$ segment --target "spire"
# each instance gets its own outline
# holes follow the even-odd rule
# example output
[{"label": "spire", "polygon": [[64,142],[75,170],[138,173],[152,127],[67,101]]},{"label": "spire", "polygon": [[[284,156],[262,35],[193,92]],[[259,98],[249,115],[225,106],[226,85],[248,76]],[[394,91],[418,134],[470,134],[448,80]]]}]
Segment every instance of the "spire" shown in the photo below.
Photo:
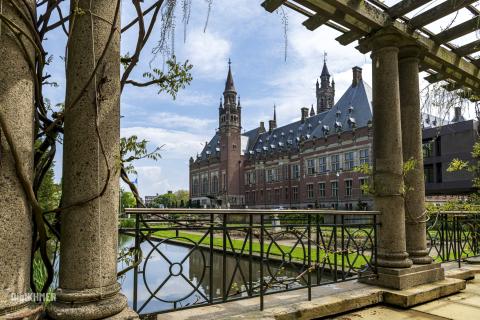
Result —
[{"label": "spire", "polygon": [[276,104],[274,104],[274,112],[273,119],[276,123]]},{"label": "spire", "polygon": [[330,77],[330,74],[328,70],[326,62],[327,62],[327,54],[328,53],[324,52],[324,63],[321,75],[321,77]]},{"label": "spire", "polygon": [[219,108],[222,109],[223,108],[222,103],[222,97],[220,97],[220,103]]},{"label": "spire", "polygon": [[231,69],[231,62],[230,58],[228,62],[229,66],[228,73],[226,82],[225,87],[225,92],[236,92],[235,88],[232,74]]},{"label": "spire", "polygon": [[314,108],[312,103],[310,111],[310,116],[314,116],[315,114]]},{"label": "spire", "polygon": [[241,100],[239,95],[238,98],[237,108],[241,108]]}]

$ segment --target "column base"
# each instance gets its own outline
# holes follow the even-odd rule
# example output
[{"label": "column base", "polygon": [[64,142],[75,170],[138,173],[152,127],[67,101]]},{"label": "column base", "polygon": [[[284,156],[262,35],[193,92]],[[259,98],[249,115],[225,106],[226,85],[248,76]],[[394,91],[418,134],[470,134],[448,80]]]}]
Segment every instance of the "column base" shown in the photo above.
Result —
[{"label": "column base", "polygon": [[119,293],[107,298],[95,301],[86,302],[54,301],[47,308],[48,316],[53,319],[64,320],[94,320],[107,318],[108,319],[138,319],[138,317],[135,313],[131,314],[127,309],[127,297]]},{"label": "column base", "polygon": [[444,279],[444,270],[438,262],[425,265],[415,265],[409,268],[391,268],[377,267],[377,274],[375,274],[370,271],[361,272],[359,282],[370,284],[393,289],[401,290],[424,284],[432,283]]},{"label": "column base", "polygon": [[40,305],[30,302],[21,306],[6,308],[0,308],[0,319],[11,320],[33,320],[40,319],[42,313],[44,309],[42,305]]},{"label": "column base", "polygon": [[420,265],[429,264],[433,263],[433,259],[429,256],[428,251],[429,250],[419,250],[415,251],[411,250],[413,251],[408,251],[409,257],[412,260],[413,264],[418,264]]},{"label": "column base", "polygon": [[409,257],[408,253],[404,252],[400,253],[394,253],[382,254],[378,254],[377,263],[377,265],[382,267],[389,268],[408,268],[412,266],[413,262],[409,259],[407,258]]}]

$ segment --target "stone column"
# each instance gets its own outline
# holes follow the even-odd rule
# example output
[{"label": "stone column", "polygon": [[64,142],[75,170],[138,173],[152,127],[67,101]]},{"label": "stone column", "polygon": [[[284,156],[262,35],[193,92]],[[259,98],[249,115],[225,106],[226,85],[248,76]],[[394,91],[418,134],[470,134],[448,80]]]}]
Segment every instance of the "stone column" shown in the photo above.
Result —
[{"label": "stone column", "polygon": [[412,266],[412,261],[408,259],[408,255],[406,251],[405,232],[405,219],[404,200],[402,196],[403,184],[403,162],[400,105],[398,62],[398,54],[399,50],[395,45],[398,41],[395,35],[381,34],[374,39],[372,54],[373,100],[373,178],[375,194],[374,199],[374,209],[381,211],[380,221],[381,225],[378,230],[378,265],[382,267],[395,268],[406,268]]},{"label": "stone column", "polygon": [[419,48],[415,46],[406,46],[400,48],[399,70],[400,88],[401,114],[403,158],[404,162],[414,159],[415,163],[414,169],[406,174],[404,179],[405,189],[406,246],[410,259],[416,264],[428,264],[432,262],[431,258],[428,254],[426,238],[425,192],[423,167],[422,136],[419,84]]},{"label": "stone column", "polygon": [[[21,312],[25,317],[29,316],[24,308],[32,304],[15,298],[14,295],[24,295],[30,287],[30,270],[32,238],[32,215],[29,203],[16,171],[12,150],[7,140],[7,132],[15,148],[21,158],[21,164],[29,182],[33,183],[34,119],[34,83],[32,74],[24,52],[20,45],[16,43],[15,36],[6,23],[0,20],[0,114],[1,121],[0,134],[0,318],[8,314],[13,317],[12,313]],[[13,22],[27,34],[31,34],[18,12],[8,1],[3,1],[0,11],[6,18]],[[34,60],[35,51],[27,40],[23,37],[28,59]],[[17,3],[23,10],[27,4],[30,10],[35,10],[35,1],[29,0]]]},{"label": "stone column", "polygon": [[[63,161],[63,204],[67,209],[63,210],[61,216],[61,241],[59,287],[56,292],[57,301],[48,306],[48,315],[54,319],[102,319],[112,317],[125,320],[123,314],[127,304],[127,298],[119,293],[120,286],[117,280],[118,210],[119,182],[119,163],[120,65],[120,14],[116,1],[104,0],[81,0],[71,2],[71,12],[83,12],[74,16],[75,22],[70,34],[68,50],[66,103],[65,115]],[[116,19],[116,27],[108,44],[112,26]],[[97,64],[96,74],[91,78]]]}]

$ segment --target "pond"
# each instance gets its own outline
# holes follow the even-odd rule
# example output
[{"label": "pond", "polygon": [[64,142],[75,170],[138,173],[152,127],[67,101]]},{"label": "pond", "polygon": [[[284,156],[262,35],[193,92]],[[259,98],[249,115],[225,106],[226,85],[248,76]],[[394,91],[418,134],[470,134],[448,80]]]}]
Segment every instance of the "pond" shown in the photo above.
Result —
[{"label": "pond", "polygon": [[[137,296],[135,301],[134,288],[135,274],[132,269],[119,279],[122,286],[122,292],[127,296],[130,307],[135,307],[142,314],[157,312],[186,307],[193,304],[206,303],[210,298],[211,293],[214,300],[221,300],[224,285],[229,300],[248,296],[247,288],[254,288],[253,295],[259,295],[258,286],[261,275],[260,268],[260,260],[255,258],[239,257],[237,262],[235,256],[227,254],[225,258],[220,250],[213,253],[213,278],[210,282],[210,258],[208,249],[179,244],[157,241],[147,242],[142,243],[143,262],[139,267]],[[292,263],[282,264],[271,260],[268,264],[264,265],[264,281],[270,281],[273,275],[282,284],[270,286],[269,291],[290,289],[307,285],[307,276],[303,266]],[[119,242],[119,249],[134,246],[134,238],[126,235],[120,235]],[[330,275],[321,276],[321,282],[331,281]],[[312,273],[311,278],[312,283],[316,283],[317,279],[316,274]],[[118,267],[119,271],[126,266],[120,262]],[[225,274],[223,269],[225,264]]]}]

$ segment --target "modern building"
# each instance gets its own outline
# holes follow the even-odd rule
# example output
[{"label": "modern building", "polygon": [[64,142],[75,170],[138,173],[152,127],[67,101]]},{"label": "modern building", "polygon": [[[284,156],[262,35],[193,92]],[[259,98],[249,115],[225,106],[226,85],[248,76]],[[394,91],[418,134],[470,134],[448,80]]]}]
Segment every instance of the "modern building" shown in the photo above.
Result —
[{"label": "modern building", "polygon": [[[365,164],[371,165],[372,151],[372,121],[371,88],[362,78],[362,68],[353,67],[352,84],[335,104],[335,84],[324,61],[320,79],[316,85],[316,108],[300,108],[300,120],[278,127],[275,108],[267,129],[262,121],[257,128],[242,133],[241,120],[242,107],[235,88],[230,64],[222,100],[219,107],[219,129],[196,158],[190,157],[190,194],[192,203],[202,206],[265,208],[304,208],[309,207],[351,209],[371,209],[372,199],[362,187],[369,179],[368,174],[359,172],[356,168]],[[471,191],[471,176],[466,173],[446,173],[447,164],[455,157],[468,160],[475,140],[477,123],[473,121],[465,121],[457,109],[457,113],[451,124],[430,115],[423,115],[425,165],[427,194],[448,193],[463,193]]]}]

